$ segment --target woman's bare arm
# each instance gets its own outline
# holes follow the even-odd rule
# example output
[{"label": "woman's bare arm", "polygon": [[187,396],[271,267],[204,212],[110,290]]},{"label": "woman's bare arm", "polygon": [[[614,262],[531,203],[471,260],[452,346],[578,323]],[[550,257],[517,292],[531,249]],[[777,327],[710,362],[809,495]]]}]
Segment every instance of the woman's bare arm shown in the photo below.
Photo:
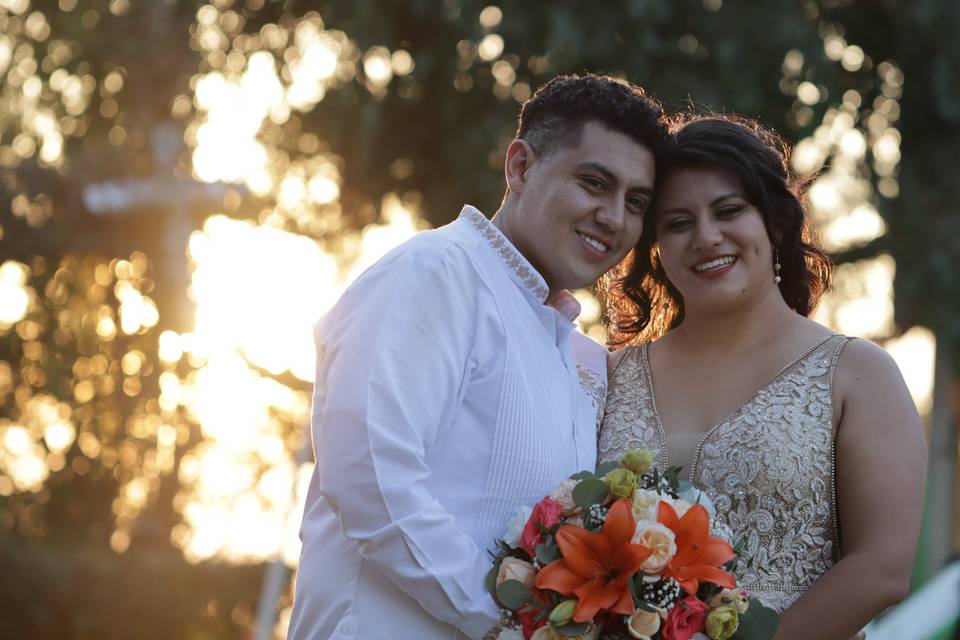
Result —
[{"label": "woman's bare arm", "polygon": [[835,378],[834,393],[841,413],[836,436],[836,479],[841,536],[841,559],[783,614],[776,640],[843,640],[857,634],[872,618],[907,595],[921,523],[927,458],[924,431],[896,363],[878,346],[862,339],[849,342],[841,356]]}]

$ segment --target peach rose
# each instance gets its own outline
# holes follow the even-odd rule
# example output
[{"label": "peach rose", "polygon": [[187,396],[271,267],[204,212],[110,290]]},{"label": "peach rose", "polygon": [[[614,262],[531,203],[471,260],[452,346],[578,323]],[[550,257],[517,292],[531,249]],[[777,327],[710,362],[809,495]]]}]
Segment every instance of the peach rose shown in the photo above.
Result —
[{"label": "peach rose", "polygon": [[562,482],[556,490],[550,495],[556,503],[560,505],[562,516],[570,516],[580,511],[580,507],[574,502],[572,494],[573,490],[578,484],[577,480],[568,479]]},{"label": "peach rose", "polygon": [[631,543],[642,545],[651,551],[651,555],[640,565],[645,574],[660,574],[666,567],[677,551],[674,532],[663,524],[651,521],[642,521],[637,524]]},{"label": "peach rose", "polygon": [[656,612],[649,612],[638,609],[630,616],[627,627],[629,634],[634,638],[641,640],[651,640],[652,636],[658,632],[661,622],[661,616]]},{"label": "peach rose", "polygon": [[499,587],[505,580],[516,580],[528,587],[532,587],[537,572],[531,563],[517,558],[507,557],[502,560],[495,584]]}]

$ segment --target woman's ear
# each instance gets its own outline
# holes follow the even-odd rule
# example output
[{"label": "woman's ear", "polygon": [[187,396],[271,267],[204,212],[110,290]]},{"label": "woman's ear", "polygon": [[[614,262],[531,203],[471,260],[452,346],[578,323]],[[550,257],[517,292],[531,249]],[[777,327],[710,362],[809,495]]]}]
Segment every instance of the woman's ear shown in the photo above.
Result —
[{"label": "woman's ear", "polygon": [[519,138],[513,140],[508,147],[505,162],[505,178],[508,189],[517,194],[522,193],[527,180],[529,170],[536,161],[536,155],[529,143],[525,140]]}]

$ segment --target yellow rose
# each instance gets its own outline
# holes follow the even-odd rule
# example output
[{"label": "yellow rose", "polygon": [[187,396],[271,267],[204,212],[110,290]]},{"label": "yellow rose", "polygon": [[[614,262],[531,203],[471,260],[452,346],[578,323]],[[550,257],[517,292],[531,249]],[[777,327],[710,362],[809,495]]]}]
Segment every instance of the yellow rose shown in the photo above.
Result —
[{"label": "yellow rose", "polygon": [[495,584],[499,587],[505,580],[518,580],[528,587],[532,587],[534,583],[534,579],[537,572],[531,563],[514,557],[507,557],[502,560]]},{"label": "yellow rose", "polygon": [[620,459],[620,464],[631,471],[638,475],[642,475],[652,466],[654,457],[652,453],[648,450],[642,449],[633,449],[624,453]]},{"label": "yellow rose", "polygon": [[707,615],[705,623],[705,627],[707,635],[711,640],[727,640],[733,636],[737,629],[739,624],[739,615],[737,609],[732,606],[722,606],[711,610]]},{"label": "yellow rose", "polygon": [[640,565],[645,574],[660,574],[677,552],[674,532],[664,525],[651,521],[641,521],[637,525],[631,542],[645,547],[651,551],[651,555]]},{"label": "yellow rose", "polygon": [[625,468],[620,467],[612,470],[604,476],[603,481],[606,483],[611,495],[616,499],[623,498],[631,499],[637,487],[637,476],[632,472]]},{"label": "yellow rose", "polygon": [[658,517],[658,510],[660,498],[659,494],[655,491],[639,488],[635,490],[632,500],[632,504],[634,516],[637,521],[645,520],[656,521]]},{"label": "yellow rose", "polygon": [[749,605],[747,591],[740,589],[723,589],[720,593],[716,594],[709,599],[708,604],[711,608],[716,608],[724,606],[732,606],[736,608],[739,614],[745,614]]},{"label": "yellow rose", "polygon": [[652,636],[658,632],[661,622],[661,618],[659,614],[655,612],[649,612],[638,609],[630,617],[628,623],[628,631],[632,637],[641,640],[651,640]]}]

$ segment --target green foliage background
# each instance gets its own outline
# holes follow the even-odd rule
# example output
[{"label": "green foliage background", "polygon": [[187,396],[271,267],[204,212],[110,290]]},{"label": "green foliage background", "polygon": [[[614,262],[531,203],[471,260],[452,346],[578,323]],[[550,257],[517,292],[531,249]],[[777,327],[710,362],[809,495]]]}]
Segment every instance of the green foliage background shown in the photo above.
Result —
[{"label": "green foliage background", "polygon": [[[896,259],[895,304],[899,330],[921,323],[934,329],[944,353],[960,364],[960,180],[955,161],[960,135],[960,5],[946,0],[854,2],[850,0],[633,0],[530,2],[503,0],[500,33],[519,82],[535,87],[559,72],[609,72],[643,85],[672,109],[694,107],[756,116],[794,141],[811,133],[827,107],[851,88],[860,92],[866,105],[880,92],[875,65],[894,60],[906,77],[898,126],[902,139],[898,197],[878,201],[888,234],[836,257],[841,262],[888,252]],[[31,266],[30,287],[47,293],[42,309],[29,319],[37,326],[0,333],[0,359],[11,366],[14,384],[70,402],[77,361],[100,352],[110,362],[103,376],[120,379],[118,358],[135,347],[147,355],[137,395],[113,394],[75,410],[78,421],[116,451],[127,447],[144,461],[149,445],[130,436],[123,427],[128,416],[153,412],[158,385],[157,336],[164,328],[181,329],[189,307],[183,290],[163,278],[164,264],[176,259],[162,243],[163,216],[147,209],[116,217],[94,216],[84,208],[80,192],[90,183],[149,175],[156,169],[149,145],[153,126],[171,119],[171,106],[177,95],[191,95],[190,79],[208,65],[189,43],[200,1],[39,0],[29,5],[50,23],[50,38],[34,45],[39,52],[56,39],[71,43],[74,54],[64,68],[100,79],[117,66],[126,69],[118,116],[106,118],[97,94],[81,117],[85,133],[66,138],[63,166],[49,168],[32,157],[0,166],[0,260],[15,259]],[[293,22],[317,10],[328,29],[341,29],[363,50],[376,45],[409,50],[417,66],[409,76],[395,78],[382,96],[366,89],[361,68],[354,80],[331,89],[312,111],[295,115],[272,142],[295,158],[299,133],[314,133],[327,151],[342,158],[341,213],[321,232],[290,227],[325,242],[376,219],[383,194],[418,192],[428,221],[435,226],[453,219],[464,201],[494,212],[502,194],[501,156],[513,133],[519,102],[508,94],[497,96],[491,64],[457,54],[460,41],[478,42],[487,31],[477,19],[487,2],[468,0],[218,1],[244,17],[242,33],[256,34],[263,25]],[[23,638],[245,638],[262,579],[262,568],[187,563],[169,541],[178,516],[172,506],[177,474],[165,476],[135,524],[130,549],[118,556],[108,545],[114,522],[110,506],[127,471],[99,457],[84,476],[69,473],[71,459],[82,454],[75,445],[67,454],[67,470],[52,474],[42,490],[0,498],[0,636]],[[58,313],[67,307],[82,316],[97,288],[96,261],[126,257],[140,251],[156,267],[135,283],[157,301],[161,323],[118,344],[101,345],[90,323],[58,324]],[[818,85],[825,98],[805,114],[783,72],[784,55],[792,49],[804,55],[803,78]],[[861,47],[871,63],[850,72],[824,54],[824,36],[837,33]],[[15,419],[20,405],[13,389],[0,390],[0,417]],[[232,214],[251,218],[272,202],[247,199]],[[17,136],[17,122],[0,116],[0,145]],[[197,425],[190,425],[178,454],[203,440]],[[122,145],[109,142],[110,131],[120,121],[128,133]],[[197,227],[210,211],[194,205],[189,217]],[[398,158],[410,162],[409,176],[390,170]],[[106,288],[95,299],[116,307],[118,302]],[[23,350],[32,341],[42,345],[32,357]]]}]

